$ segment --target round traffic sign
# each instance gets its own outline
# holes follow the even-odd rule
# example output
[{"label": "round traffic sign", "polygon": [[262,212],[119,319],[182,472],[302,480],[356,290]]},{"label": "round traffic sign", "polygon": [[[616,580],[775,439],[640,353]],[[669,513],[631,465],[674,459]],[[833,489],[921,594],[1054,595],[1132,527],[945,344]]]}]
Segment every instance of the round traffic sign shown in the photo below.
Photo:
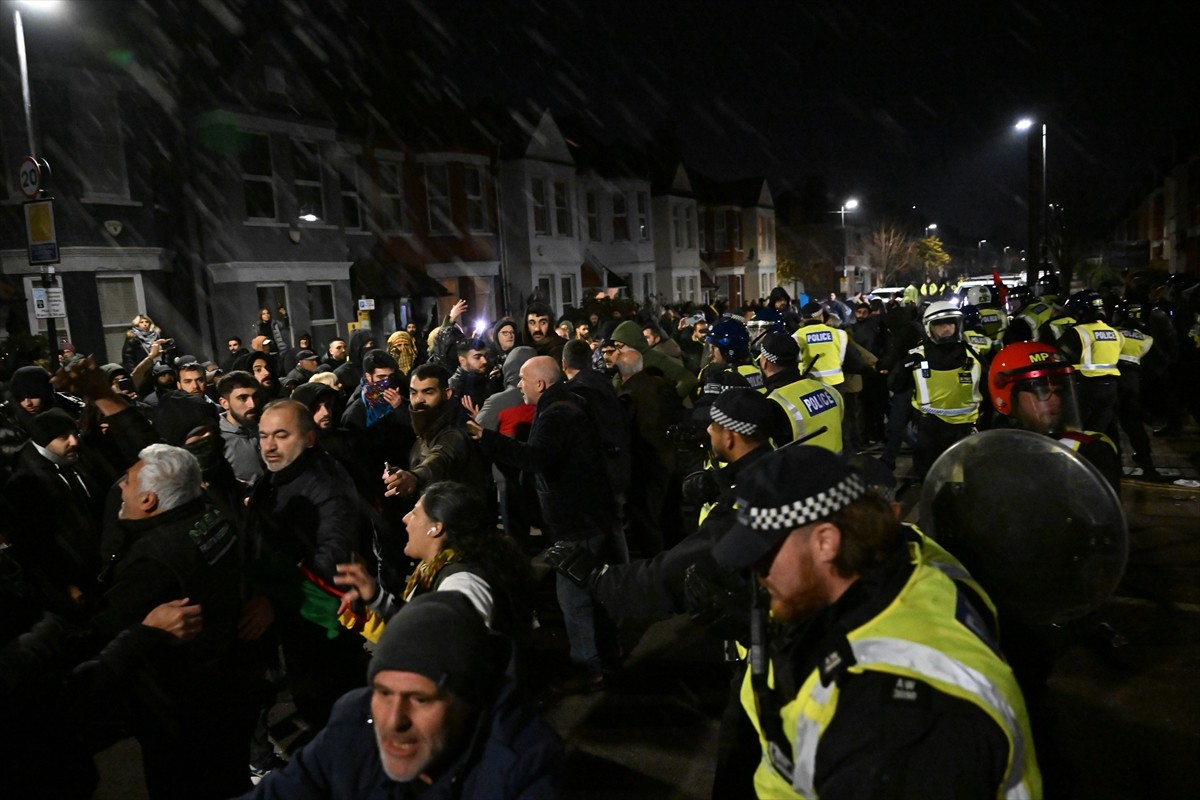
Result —
[{"label": "round traffic sign", "polygon": [[36,199],[41,185],[41,169],[36,159],[32,156],[27,156],[21,161],[18,172],[18,183],[24,196],[29,199]]}]

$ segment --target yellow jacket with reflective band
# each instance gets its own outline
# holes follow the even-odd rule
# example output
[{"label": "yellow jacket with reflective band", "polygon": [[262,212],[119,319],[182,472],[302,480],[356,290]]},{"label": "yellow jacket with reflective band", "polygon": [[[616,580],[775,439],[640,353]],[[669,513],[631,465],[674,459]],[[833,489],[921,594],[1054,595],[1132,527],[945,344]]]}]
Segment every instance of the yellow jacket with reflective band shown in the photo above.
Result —
[{"label": "yellow jacket with reflective band", "polygon": [[932,414],[951,424],[971,424],[978,419],[981,400],[980,385],[982,370],[980,362],[968,353],[966,363],[956,370],[934,370],[930,368],[922,345],[908,352],[919,355],[920,360],[913,372],[914,380],[913,407],[925,414]]},{"label": "yellow jacket with reflective band", "polygon": [[966,342],[976,354],[982,357],[989,357],[997,346],[997,341],[983,333],[979,333],[974,331],[967,331],[963,333]]},{"label": "yellow jacket with reflective band", "polygon": [[1001,341],[1008,327],[1009,320],[1007,314],[997,308],[983,306],[979,310],[984,334],[997,342]]},{"label": "yellow jacket with reflective band", "polygon": [[1066,330],[1077,325],[1077,321],[1072,316],[1064,316],[1049,320],[1048,324],[1053,337],[1053,343],[1061,339]]},{"label": "yellow jacket with reflective band", "polygon": [[800,327],[794,335],[800,349],[800,371],[829,385],[835,386],[844,382],[843,364],[849,339],[847,332],[824,324],[814,324]]},{"label": "yellow jacket with reflective band", "polygon": [[1122,337],[1122,346],[1119,360],[1122,365],[1140,366],[1141,361],[1152,347],[1155,339],[1149,335],[1136,330],[1128,329],[1117,329]]},{"label": "yellow jacket with reflective band", "polygon": [[1032,332],[1032,341],[1040,341],[1040,328],[1048,322],[1053,312],[1052,306],[1047,303],[1036,301],[1026,306],[1014,319],[1024,321]]},{"label": "yellow jacket with reflective band", "polygon": [[[1004,777],[994,796],[999,799],[1042,798],[1041,780],[1024,700],[1009,665],[978,635],[957,618],[958,580],[972,587],[982,599],[988,597],[955,558],[922,534],[920,541],[907,543],[915,571],[888,608],[846,636],[856,662],[845,670],[851,677],[870,670],[923,681],[939,691],[973,704],[997,723],[1010,744]],[[741,688],[742,703],[760,736],[763,755],[753,780],[758,798],[816,798],[815,771],[820,740],[837,711],[839,688],[837,680],[824,687],[817,668],[801,684],[796,698],[782,706],[782,730],[793,735],[790,779],[779,771],[759,721],[751,675],[747,672]],[[774,685],[773,672],[767,679]]]},{"label": "yellow jacket with reflective band", "polygon": [[760,369],[756,366],[752,364],[743,364],[736,367],[736,371],[740,374],[745,377],[750,386],[760,393],[766,393],[763,376]]},{"label": "yellow jacket with reflective band", "polygon": [[1103,322],[1078,323],[1074,328],[1079,337],[1081,344],[1080,362],[1074,365],[1085,377],[1119,376],[1119,361],[1123,348],[1123,336],[1115,329]]},{"label": "yellow jacket with reflective band", "polygon": [[828,428],[825,432],[805,442],[808,445],[820,447],[841,454],[843,447],[842,423],[844,416],[844,402],[839,391],[815,379],[803,378],[802,379],[778,388],[768,394],[768,398],[776,402],[787,412],[791,426],[793,441],[822,427]]}]

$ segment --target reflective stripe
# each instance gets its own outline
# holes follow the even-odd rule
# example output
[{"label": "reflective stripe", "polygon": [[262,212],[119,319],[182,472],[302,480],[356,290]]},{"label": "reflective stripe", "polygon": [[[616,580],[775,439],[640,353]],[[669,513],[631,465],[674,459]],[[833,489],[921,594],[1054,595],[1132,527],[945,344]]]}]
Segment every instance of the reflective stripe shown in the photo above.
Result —
[{"label": "reflective stripe", "polygon": [[955,409],[940,409],[925,405],[921,405],[920,410],[924,413],[926,413],[941,417],[956,417],[970,414],[977,411],[977,406],[973,406]]},{"label": "reflective stripe", "polygon": [[[1023,781],[1025,753],[1030,744],[1025,741],[1014,711],[1003,695],[983,674],[961,662],[929,646],[894,638],[876,638],[849,642],[857,663],[853,670],[868,670],[874,665],[884,665],[960,688],[993,710],[1003,722],[1012,741],[1011,760],[1003,790],[1005,799],[1024,800],[1032,797],[1030,787]],[[822,730],[819,722],[802,713],[799,717],[794,740],[795,759],[792,776],[792,788],[808,797],[816,797],[814,782],[816,754]],[[826,707],[837,684],[833,681],[827,686],[818,683],[811,691],[811,698],[822,707]]]}]

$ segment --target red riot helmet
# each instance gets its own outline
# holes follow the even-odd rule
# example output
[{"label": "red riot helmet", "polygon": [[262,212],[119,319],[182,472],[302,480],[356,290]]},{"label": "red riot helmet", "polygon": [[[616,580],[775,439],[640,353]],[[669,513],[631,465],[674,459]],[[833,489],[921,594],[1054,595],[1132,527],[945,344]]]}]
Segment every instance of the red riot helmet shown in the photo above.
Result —
[{"label": "red riot helmet", "polygon": [[[994,358],[988,371],[988,384],[993,405],[998,412],[1014,419],[1019,427],[1050,435],[1058,435],[1065,431],[1079,428],[1079,417],[1074,388],[1074,368],[1063,354],[1053,346],[1042,342],[1015,342],[1004,347]],[[1021,393],[1028,393],[1028,402],[1022,402]]]}]

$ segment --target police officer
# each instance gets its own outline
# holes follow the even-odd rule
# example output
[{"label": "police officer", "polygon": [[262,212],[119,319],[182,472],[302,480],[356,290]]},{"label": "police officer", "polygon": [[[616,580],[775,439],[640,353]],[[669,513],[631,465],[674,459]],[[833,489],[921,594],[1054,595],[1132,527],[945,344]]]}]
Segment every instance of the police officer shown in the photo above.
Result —
[{"label": "police officer", "polygon": [[835,388],[845,381],[844,364],[847,358],[855,359],[858,355],[848,347],[849,336],[847,332],[828,324],[824,308],[819,303],[811,302],[802,307],[803,321],[794,336],[800,351],[800,372]]},{"label": "police officer", "polygon": [[842,427],[845,411],[842,396],[837,390],[811,378],[802,377],[798,369],[799,349],[794,339],[785,333],[769,333],[760,343],[759,366],[762,371],[768,399],[778,403],[786,413],[790,424],[788,431],[775,439],[777,445],[803,438],[807,444],[821,447],[840,454],[843,449]]},{"label": "police officer", "polygon": [[745,386],[762,392],[762,376],[758,369],[750,362],[749,335],[746,324],[736,318],[724,317],[711,327],[705,342],[708,347],[707,359],[709,363],[700,374],[694,405],[697,409],[707,407],[715,396],[729,388]]},{"label": "police officer", "polygon": [[726,569],[752,569],[768,596],[772,624],[769,639],[763,602],[752,613],[751,667],[742,684],[742,705],[759,733],[762,756],[753,781],[759,798],[919,796],[923,798],[1000,797],[1041,797],[1041,780],[1023,696],[997,645],[994,605],[961,564],[933,541],[897,521],[890,505],[871,491],[843,459],[819,447],[786,447],[764,458],[743,476],[738,488],[737,523],[716,546],[713,556]]},{"label": "police officer", "polygon": [[977,308],[980,315],[980,332],[989,337],[993,341],[995,349],[999,348],[1007,331],[1009,320],[1007,315],[1001,307],[998,290],[987,286],[971,286],[966,290],[966,303]]},{"label": "police officer", "polygon": [[1008,295],[1008,303],[1010,318],[1009,323],[1003,337],[1003,342],[1007,344],[1018,341],[1038,341],[1043,327],[1050,319],[1054,311],[1052,303],[1039,300],[1030,286],[1023,285],[1010,288]]},{"label": "police officer", "polygon": [[1154,348],[1154,338],[1147,331],[1143,304],[1135,300],[1123,299],[1116,304],[1114,316],[1115,327],[1122,338],[1122,349],[1119,357],[1118,400],[1118,419],[1121,427],[1129,438],[1134,450],[1132,457],[1134,464],[1142,468],[1144,477],[1156,477],[1158,473],[1153,465],[1150,438],[1144,425],[1141,398],[1141,389],[1143,365],[1148,362],[1152,363],[1159,354]]},{"label": "police officer", "polygon": [[1057,345],[1069,359],[1081,377],[1078,387],[1081,421],[1086,429],[1104,432],[1116,443],[1117,428],[1119,360],[1124,344],[1122,335],[1105,322],[1107,316],[1101,296],[1093,291],[1084,290],[1071,296],[1066,303],[1066,311],[1077,323],[1065,330],[1057,340]]},{"label": "police officer", "polygon": [[1075,369],[1061,352],[1046,343],[1018,342],[1004,347],[990,365],[988,376],[989,393],[995,410],[1008,418],[1012,426],[1052,437],[1096,466],[1119,495],[1122,471],[1119,455],[1113,440],[1103,433],[1088,430],[1081,424],[1076,399]]},{"label": "police officer", "polygon": [[912,349],[896,377],[893,388],[896,393],[913,389],[912,405],[918,413],[916,444],[913,451],[914,476],[922,480],[936,458],[954,443],[973,432],[981,402],[980,384],[983,376],[982,363],[963,342],[963,316],[960,309],[949,301],[938,301],[928,306],[922,317],[924,342]]}]

